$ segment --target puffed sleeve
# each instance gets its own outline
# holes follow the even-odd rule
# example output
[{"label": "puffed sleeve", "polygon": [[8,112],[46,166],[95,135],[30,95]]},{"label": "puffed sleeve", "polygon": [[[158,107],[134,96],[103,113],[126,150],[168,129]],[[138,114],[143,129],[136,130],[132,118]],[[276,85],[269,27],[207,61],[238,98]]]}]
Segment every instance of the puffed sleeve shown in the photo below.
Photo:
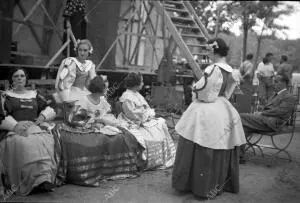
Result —
[{"label": "puffed sleeve", "polygon": [[4,96],[6,95],[1,94],[1,100],[0,117],[0,128],[1,130],[5,130],[12,131],[17,123],[17,122],[10,114],[12,110],[12,106],[10,102],[8,102],[6,97]]},{"label": "puffed sleeve", "polygon": [[48,103],[45,97],[44,98],[41,94],[37,94],[37,98],[35,99],[37,99],[38,111],[39,114],[44,116],[46,122],[47,121],[52,120],[56,117],[56,113],[52,107],[48,106]]},{"label": "puffed sleeve", "polygon": [[70,57],[63,60],[59,68],[56,79],[55,88],[56,89],[60,91],[67,89],[70,89],[74,82],[76,77],[76,64],[72,58]]}]

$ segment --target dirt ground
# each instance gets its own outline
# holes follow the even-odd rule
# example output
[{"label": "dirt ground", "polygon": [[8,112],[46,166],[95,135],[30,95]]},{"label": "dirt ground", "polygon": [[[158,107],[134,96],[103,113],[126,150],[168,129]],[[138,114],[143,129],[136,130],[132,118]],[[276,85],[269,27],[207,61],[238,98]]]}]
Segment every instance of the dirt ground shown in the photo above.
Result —
[{"label": "dirt ground", "polygon": [[[148,203],[161,202],[187,203],[200,202],[191,194],[181,194],[171,188],[171,181],[172,169],[157,171],[149,171],[142,174],[139,178],[105,182],[102,186],[97,188],[76,186],[77,185],[65,185],[56,189],[54,193],[36,194],[25,197],[12,197],[6,202],[63,202],[98,203],[102,202],[131,203]],[[264,202],[276,203],[282,202],[289,203],[300,202],[300,123],[299,121],[293,141],[288,150],[291,153],[293,161],[290,163],[285,160],[277,159],[273,167],[268,167],[268,157],[255,156],[248,152],[249,160],[245,165],[240,165],[240,191],[238,194],[224,193],[212,200],[206,200],[211,202],[226,203],[249,203],[253,202],[257,203]],[[278,138],[281,144],[286,140],[286,136],[281,134]],[[265,143],[271,143],[267,140],[264,140]]]}]

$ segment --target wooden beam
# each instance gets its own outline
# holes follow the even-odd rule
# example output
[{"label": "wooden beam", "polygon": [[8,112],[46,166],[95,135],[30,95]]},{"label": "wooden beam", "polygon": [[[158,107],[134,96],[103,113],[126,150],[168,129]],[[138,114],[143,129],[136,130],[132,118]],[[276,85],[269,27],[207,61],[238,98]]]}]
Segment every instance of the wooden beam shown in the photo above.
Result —
[{"label": "wooden beam", "polygon": [[69,38],[67,40],[63,45],[57,52],[50,60],[45,66],[47,69],[54,61],[61,53],[69,44],[71,42]]},{"label": "wooden beam", "polygon": [[193,7],[189,1],[183,1],[184,4],[187,9],[191,14],[192,17],[199,27],[202,33],[205,37],[206,39],[210,39],[211,37],[207,31],[207,30],[202,23],[199,18]]},{"label": "wooden beam", "polygon": [[[43,50],[43,46],[41,41],[40,40],[38,35],[36,31],[32,25],[28,25],[31,32],[34,38],[41,50]],[[21,2],[20,0],[18,3],[18,7],[19,7],[21,12],[24,17],[25,15],[25,18],[29,15],[25,13],[27,12],[26,11]],[[16,30],[15,34],[19,31],[17,30]],[[31,21],[27,19],[29,22]],[[23,20],[27,21],[25,19]]]},{"label": "wooden beam", "polygon": [[126,35],[139,36],[147,38],[148,38],[152,39],[150,38],[157,39],[165,39],[163,38],[165,37],[152,35],[139,33],[129,32],[125,32],[122,34]]},{"label": "wooden beam", "polygon": [[[43,0],[37,0],[33,7],[31,9],[28,14],[24,15],[23,13],[24,17],[24,21],[30,20],[29,19],[34,12],[38,6],[38,5],[42,3]],[[19,31],[22,26],[22,24],[19,24],[16,29],[14,35],[16,35]],[[17,3],[19,6],[20,8],[21,2],[22,1],[18,1],[18,3]],[[23,8],[24,13],[26,13],[25,9]]]},{"label": "wooden beam", "polygon": [[[142,24],[142,29],[138,32],[142,34],[145,29],[146,31],[147,25],[146,27],[148,20],[150,21],[151,25],[152,24],[150,20],[149,19],[150,19],[150,14],[152,10],[153,7],[152,6],[149,13],[148,13],[145,7],[145,11],[147,16],[144,24],[144,22],[143,22],[141,18],[138,19],[140,20]],[[132,61],[134,56],[139,55],[135,53],[138,52],[140,44],[140,41],[142,36],[140,35],[138,35],[138,39],[136,44],[135,45],[134,51],[129,61],[131,62]],[[139,17],[142,15],[139,9],[138,15]],[[141,6],[146,6],[144,2],[144,0],[142,5],[141,3]],[[136,56],[136,62],[135,62],[137,65],[137,58]],[[149,36],[151,36],[150,34]],[[155,39],[154,40],[155,42]]]},{"label": "wooden beam", "polygon": [[181,50],[183,54],[187,60],[193,71],[195,75],[198,80],[202,77],[202,72],[199,66],[195,61],[189,49],[185,43],[182,38],[179,34],[176,28],[168,14],[165,10],[161,3],[158,1],[153,1],[152,3],[156,8],[157,12],[159,12],[163,17],[165,24],[169,30],[169,31],[173,37],[176,42],[178,46]]},{"label": "wooden beam", "polygon": [[57,33],[58,37],[62,40],[63,40],[62,35],[61,37],[60,33],[57,28],[56,25],[50,16],[46,9],[43,5],[44,4],[40,4],[41,7],[46,16],[49,20],[53,27]]},{"label": "wooden beam", "polygon": [[44,68],[54,69],[58,69],[57,67],[53,66],[45,67],[47,66],[36,65],[20,64],[0,64],[0,67],[3,68],[19,67],[31,68],[35,68],[39,69]]},{"label": "wooden beam", "polygon": [[[64,1],[51,1],[51,3],[55,2],[56,3],[54,15],[53,13],[52,17],[53,15],[53,20],[56,25],[58,21],[60,15],[59,15],[61,10],[63,9],[63,5]],[[44,40],[43,40],[45,43],[45,53],[48,53],[48,48],[52,38],[53,34],[54,34],[54,28],[50,30],[43,30],[46,31],[44,35]],[[50,22],[45,19],[45,24],[50,24]],[[61,33],[61,32],[56,26],[56,28],[55,30]],[[50,3],[50,0],[46,1],[49,3]]]},{"label": "wooden beam", "polygon": [[[49,26],[35,23],[27,21],[20,20],[12,18],[8,18],[6,17],[0,16],[0,20],[1,19],[8,21],[11,21],[16,23],[21,24],[28,26],[32,25],[33,26],[38,27],[42,27],[40,28],[51,30],[56,30],[51,26]],[[60,29],[59,28],[59,32],[66,32],[66,30]]]},{"label": "wooden beam", "polygon": [[125,51],[120,39],[118,39],[118,43],[123,54],[123,57],[125,55]]},{"label": "wooden beam", "polygon": [[106,59],[108,55],[113,48],[116,44],[118,41],[120,37],[121,36],[122,36],[124,32],[128,27],[128,26],[136,13],[136,9],[131,15],[126,24],[119,30],[118,29],[118,34],[116,38],[113,43],[112,43],[110,47],[106,53],[103,57],[99,64],[97,65],[96,70],[98,70]]}]

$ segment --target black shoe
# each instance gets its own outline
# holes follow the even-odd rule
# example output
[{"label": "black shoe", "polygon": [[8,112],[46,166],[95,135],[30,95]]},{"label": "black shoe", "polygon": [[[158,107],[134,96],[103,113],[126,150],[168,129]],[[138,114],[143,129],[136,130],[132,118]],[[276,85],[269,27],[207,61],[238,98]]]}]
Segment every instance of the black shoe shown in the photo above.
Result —
[{"label": "black shoe", "polygon": [[55,187],[56,187],[54,184],[47,181],[46,181],[42,183],[38,186],[37,187],[38,191],[43,192],[53,192]]}]

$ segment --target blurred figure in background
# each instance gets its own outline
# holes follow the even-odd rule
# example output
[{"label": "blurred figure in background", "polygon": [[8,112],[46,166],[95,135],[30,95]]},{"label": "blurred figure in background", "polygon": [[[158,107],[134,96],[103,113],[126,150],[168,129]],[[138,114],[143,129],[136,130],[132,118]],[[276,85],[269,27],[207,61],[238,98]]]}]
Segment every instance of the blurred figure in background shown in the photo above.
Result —
[{"label": "blurred figure in background", "polygon": [[280,60],[280,64],[277,71],[277,74],[284,75],[286,75],[289,79],[290,82],[289,83],[288,88],[291,88],[291,84],[293,68],[292,65],[287,62],[288,61],[288,57],[286,55],[282,55]]},{"label": "blurred figure in background", "polygon": [[252,82],[254,74],[254,68],[252,60],[253,60],[253,54],[251,53],[249,54],[247,54],[246,59],[241,65],[239,69],[242,77],[242,81],[240,87],[243,93],[248,95],[252,95]]},{"label": "blurred figure in background", "polygon": [[263,106],[271,95],[272,95],[273,77],[275,73],[274,71],[274,67],[272,63],[273,54],[271,53],[267,53],[263,59],[263,61],[258,64],[257,71],[259,82],[259,92],[260,102]]}]

